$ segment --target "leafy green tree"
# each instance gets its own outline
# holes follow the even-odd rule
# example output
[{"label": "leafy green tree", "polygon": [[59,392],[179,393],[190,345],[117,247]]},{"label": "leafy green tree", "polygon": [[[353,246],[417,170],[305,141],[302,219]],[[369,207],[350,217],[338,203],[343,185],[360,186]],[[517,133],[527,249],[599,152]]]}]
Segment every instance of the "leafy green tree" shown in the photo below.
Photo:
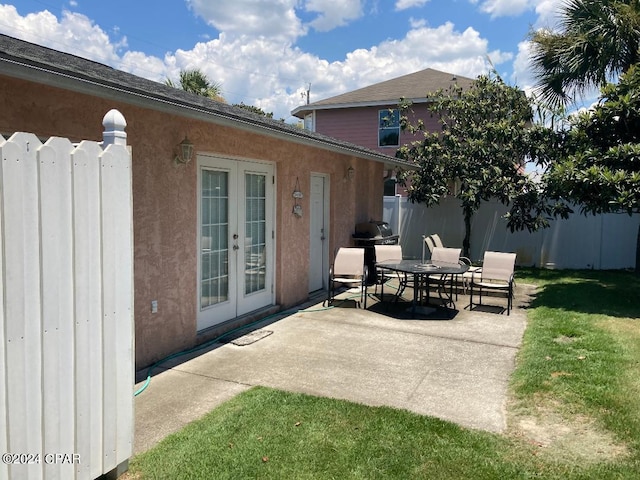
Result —
[{"label": "leafy green tree", "polygon": [[198,69],[190,69],[188,70],[181,70],[179,76],[179,87],[175,85],[171,79],[167,78],[165,84],[172,87],[179,88],[185,91],[199,95],[205,96],[215,100],[222,101],[221,92],[221,85],[218,83],[211,83],[205,74]]},{"label": "leafy green tree", "polygon": [[619,84],[609,84],[603,88],[599,103],[590,110],[577,115],[566,135],[565,145],[566,157],[552,164],[544,176],[547,194],[550,198],[570,200],[580,205],[582,213],[598,214],[615,212],[640,213],[640,67],[633,66],[621,78]]},{"label": "leafy green tree", "polygon": [[640,0],[566,0],[560,12],[559,31],[539,30],[534,32],[529,36],[532,43],[532,62],[542,97],[553,105],[570,103],[577,95],[591,88],[603,86],[606,82],[627,71],[631,66],[640,60]]},{"label": "leafy green tree", "polygon": [[[579,204],[583,214],[626,212],[630,214],[640,211],[639,205],[638,138],[639,120],[638,98],[640,87],[637,64],[640,60],[640,0],[566,0],[561,11],[560,32],[541,31],[531,34],[533,53],[532,61],[538,78],[541,96],[553,106],[567,104],[578,94],[591,87],[600,86],[602,91],[599,103],[592,111],[578,115],[568,129],[557,133],[563,137],[559,144],[557,162],[551,163],[544,177],[545,195],[566,211],[566,200]],[[636,271],[640,272],[640,228],[637,235]],[[620,83],[616,85],[607,82],[616,81],[620,76]]]},{"label": "leafy green tree", "polygon": [[[414,162],[419,167],[416,172],[407,174],[411,180],[408,190],[409,200],[432,206],[438,203],[443,196],[454,194],[450,189],[453,179],[459,184],[454,196],[461,201],[465,230],[463,245],[464,256],[469,256],[471,241],[471,224],[473,216],[483,202],[495,199],[512,206],[508,221],[512,229],[537,229],[548,225],[548,208],[543,201],[538,186],[525,172],[525,161],[543,161],[552,154],[554,138],[545,127],[532,125],[533,112],[530,101],[519,88],[506,85],[500,78],[495,76],[479,76],[470,89],[463,90],[459,86],[447,91],[441,90],[429,95],[432,101],[427,104],[428,114],[437,116],[442,127],[442,132],[427,132],[422,121],[412,123],[409,119],[409,105],[401,105],[403,112],[401,123],[403,129],[413,133],[422,132],[422,138],[400,148],[396,156]],[[420,118],[420,113],[413,113],[412,117]]]}]

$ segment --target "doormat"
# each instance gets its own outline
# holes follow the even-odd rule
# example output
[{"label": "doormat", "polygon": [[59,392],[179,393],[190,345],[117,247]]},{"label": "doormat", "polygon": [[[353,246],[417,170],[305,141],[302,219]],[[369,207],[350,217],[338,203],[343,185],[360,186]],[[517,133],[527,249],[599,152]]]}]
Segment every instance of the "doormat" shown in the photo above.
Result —
[{"label": "doormat", "polygon": [[238,346],[246,346],[254,343],[272,334],[274,332],[268,330],[260,329],[248,333],[237,338],[228,340],[230,341],[228,342]]}]

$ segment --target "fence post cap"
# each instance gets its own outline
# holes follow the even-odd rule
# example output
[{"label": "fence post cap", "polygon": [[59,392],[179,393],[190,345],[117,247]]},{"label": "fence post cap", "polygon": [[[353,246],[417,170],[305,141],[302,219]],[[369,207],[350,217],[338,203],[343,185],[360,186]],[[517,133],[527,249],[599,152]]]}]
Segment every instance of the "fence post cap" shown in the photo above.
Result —
[{"label": "fence post cap", "polygon": [[104,146],[113,144],[120,145],[126,145],[126,140],[127,136],[125,130],[127,123],[123,115],[116,109],[112,109],[103,116],[103,125],[104,129],[103,136]]}]

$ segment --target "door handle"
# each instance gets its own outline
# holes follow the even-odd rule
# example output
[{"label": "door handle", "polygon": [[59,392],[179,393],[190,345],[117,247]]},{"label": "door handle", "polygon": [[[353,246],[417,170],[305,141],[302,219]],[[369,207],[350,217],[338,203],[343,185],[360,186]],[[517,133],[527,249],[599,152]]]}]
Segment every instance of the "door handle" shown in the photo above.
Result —
[{"label": "door handle", "polygon": [[233,246],[233,250],[237,251],[238,249],[239,251],[239,246],[235,244]]}]

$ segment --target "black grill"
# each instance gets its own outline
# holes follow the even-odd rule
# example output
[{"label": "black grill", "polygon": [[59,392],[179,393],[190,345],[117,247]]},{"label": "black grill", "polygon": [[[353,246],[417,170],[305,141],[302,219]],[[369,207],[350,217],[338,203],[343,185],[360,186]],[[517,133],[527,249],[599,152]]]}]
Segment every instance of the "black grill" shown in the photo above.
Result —
[{"label": "black grill", "polygon": [[355,232],[352,236],[355,246],[361,247],[365,247],[365,262],[368,268],[367,285],[373,285],[376,281],[376,270],[375,265],[376,261],[375,254],[375,245],[393,245],[398,244],[399,239],[399,235],[394,235],[392,230],[387,222],[377,221],[370,221],[356,224],[355,228]]},{"label": "black grill", "polygon": [[381,237],[392,237],[393,233],[392,230],[387,222],[377,221],[370,221],[356,224],[354,238],[363,239],[378,239]]}]

